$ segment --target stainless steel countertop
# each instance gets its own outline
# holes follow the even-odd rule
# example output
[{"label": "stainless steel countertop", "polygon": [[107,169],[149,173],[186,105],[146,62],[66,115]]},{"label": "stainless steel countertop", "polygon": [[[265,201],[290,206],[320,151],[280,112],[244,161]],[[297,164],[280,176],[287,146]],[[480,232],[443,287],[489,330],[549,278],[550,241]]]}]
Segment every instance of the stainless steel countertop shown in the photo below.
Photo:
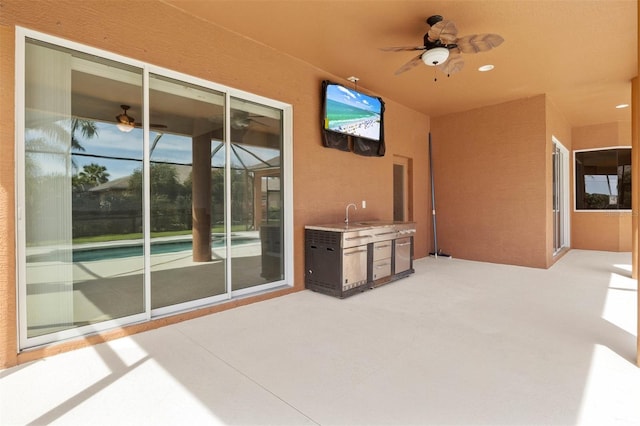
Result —
[{"label": "stainless steel countertop", "polygon": [[304,229],[320,230],[336,232],[343,232],[356,231],[387,227],[398,227],[406,229],[411,227],[415,228],[415,222],[375,221],[369,221],[355,222],[355,221],[348,224],[342,223],[315,225],[306,225]]}]

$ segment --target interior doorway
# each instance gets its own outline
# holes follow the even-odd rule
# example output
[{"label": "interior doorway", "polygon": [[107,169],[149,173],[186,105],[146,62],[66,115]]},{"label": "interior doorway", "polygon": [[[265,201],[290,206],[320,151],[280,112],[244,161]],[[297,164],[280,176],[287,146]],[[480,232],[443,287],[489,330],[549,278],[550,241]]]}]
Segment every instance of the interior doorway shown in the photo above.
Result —
[{"label": "interior doorway", "polygon": [[407,157],[399,156],[394,156],[393,173],[393,221],[413,221],[413,216],[412,180],[412,159]]}]

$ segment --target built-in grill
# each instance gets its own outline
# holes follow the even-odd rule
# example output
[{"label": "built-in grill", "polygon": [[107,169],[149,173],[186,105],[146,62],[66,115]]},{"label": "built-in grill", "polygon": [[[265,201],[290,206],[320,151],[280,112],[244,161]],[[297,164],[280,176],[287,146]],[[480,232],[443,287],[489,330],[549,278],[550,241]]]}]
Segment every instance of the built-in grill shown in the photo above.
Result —
[{"label": "built-in grill", "polygon": [[[412,265],[414,224],[403,222],[362,222],[348,225],[343,224],[308,226],[305,230],[305,285],[309,289],[342,298],[388,282],[413,272]],[[401,239],[402,243],[397,243]]]}]

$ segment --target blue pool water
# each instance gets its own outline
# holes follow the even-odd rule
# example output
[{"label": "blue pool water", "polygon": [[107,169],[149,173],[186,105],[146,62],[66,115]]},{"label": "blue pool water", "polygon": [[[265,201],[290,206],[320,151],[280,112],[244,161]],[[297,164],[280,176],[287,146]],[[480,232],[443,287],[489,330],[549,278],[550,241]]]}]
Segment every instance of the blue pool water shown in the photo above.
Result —
[{"label": "blue pool water", "polygon": [[[123,258],[143,255],[143,248],[141,244],[140,246],[111,247],[83,250],[74,250],[73,255],[73,262],[94,261],[99,260]],[[175,242],[157,242],[151,244],[151,255],[173,253],[192,250],[192,241],[177,241]],[[254,238],[234,238],[230,241],[232,246],[260,241]],[[224,246],[225,238],[221,239],[215,239],[212,243],[212,247],[216,248]]]},{"label": "blue pool water", "polygon": [[[86,248],[77,250],[73,250],[72,256],[73,262],[80,262],[104,260],[117,259],[140,256],[143,256],[143,246],[141,245],[124,246],[104,247]],[[184,241],[156,242],[151,244],[151,255],[159,254],[176,253],[192,250],[192,240]],[[59,260],[55,252],[27,256],[27,263],[54,261]],[[230,244],[233,246],[257,242],[261,241],[259,239],[250,237],[233,237]],[[223,247],[225,243],[225,238],[217,238],[212,241],[212,246],[215,248]]]}]

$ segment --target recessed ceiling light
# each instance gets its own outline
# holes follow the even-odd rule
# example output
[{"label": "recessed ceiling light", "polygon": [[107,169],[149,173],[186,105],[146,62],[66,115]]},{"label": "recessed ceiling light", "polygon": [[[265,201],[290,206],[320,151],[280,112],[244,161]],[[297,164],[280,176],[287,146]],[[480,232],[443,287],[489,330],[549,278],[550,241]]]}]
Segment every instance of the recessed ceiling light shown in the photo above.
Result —
[{"label": "recessed ceiling light", "polygon": [[615,108],[620,109],[621,109],[629,107],[629,104],[619,104],[618,106],[617,104]]},{"label": "recessed ceiling light", "polygon": [[486,65],[484,65],[478,68],[478,71],[483,72],[485,72],[490,71],[494,69],[494,65],[488,64]]}]

